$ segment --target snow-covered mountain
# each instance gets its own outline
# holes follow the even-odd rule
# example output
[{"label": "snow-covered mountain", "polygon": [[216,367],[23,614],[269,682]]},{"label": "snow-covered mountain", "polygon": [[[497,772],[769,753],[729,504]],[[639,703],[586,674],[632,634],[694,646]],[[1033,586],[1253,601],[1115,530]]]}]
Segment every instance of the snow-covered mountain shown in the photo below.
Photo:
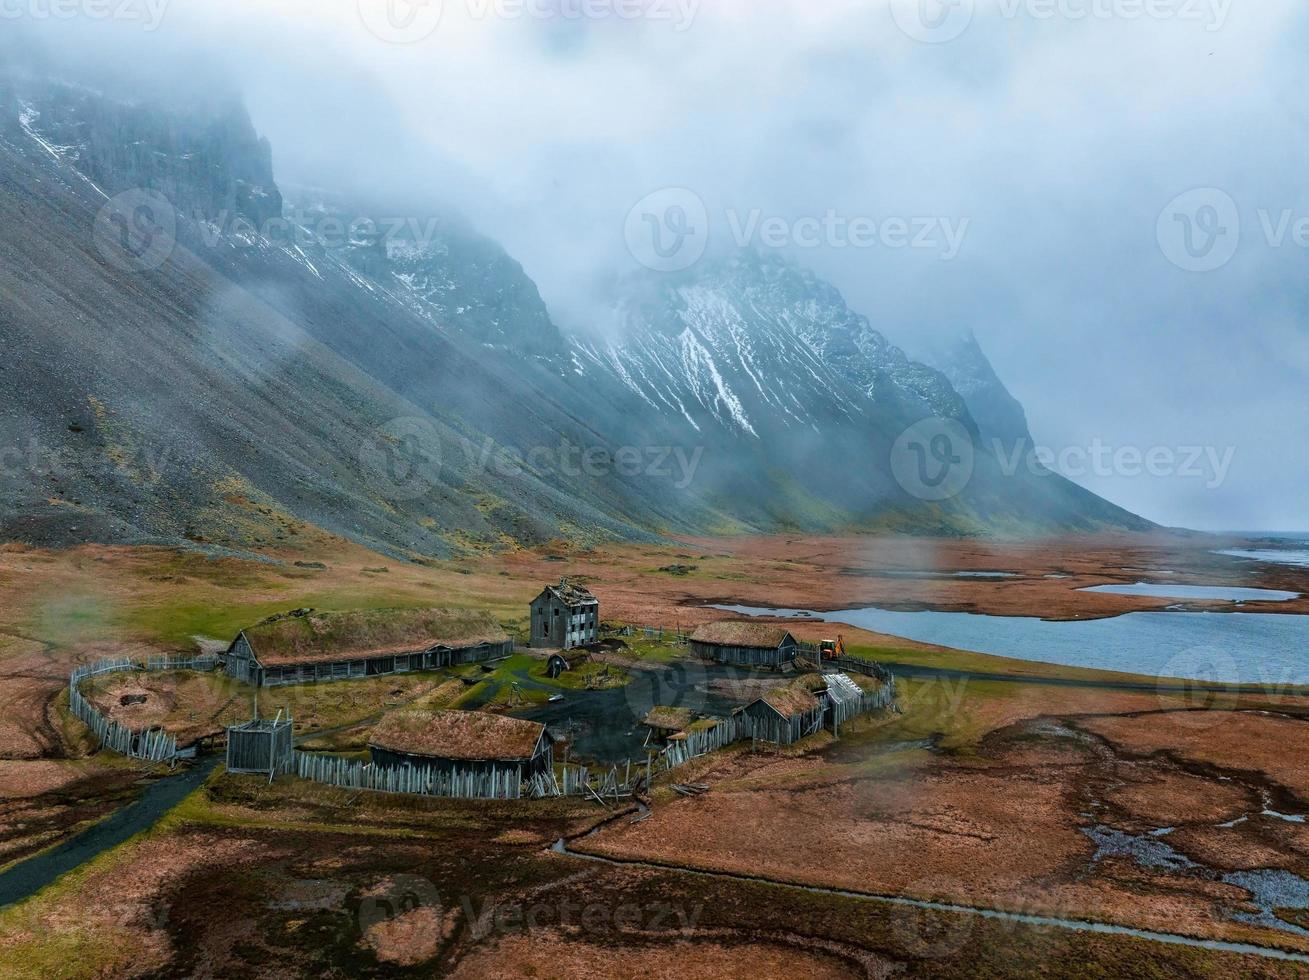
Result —
[{"label": "snow-covered mountain", "polygon": [[837,289],[777,254],[746,250],[672,278],[655,274],[625,282],[606,341],[576,342],[584,375],[612,374],[654,412],[682,418],[698,432],[717,428],[744,439],[760,440],[802,430],[823,434],[833,425],[867,426],[874,415],[889,411],[956,419],[972,427],[965,403],[941,373],[910,360],[871,326],[866,318],[849,310]]},{"label": "snow-covered mountain", "polygon": [[992,444],[997,439],[1009,453],[1017,446],[1033,444],[1026,413],[1020,402],[1011,394],[998,375],[971,330],[964,329],[947,336],[932,338],[917,352],[924,362],[941,371],[964,401],[978,426],[979,432],[984,441]]},{"label": "snow-covered mountain", "polygon": [[[561,332],[524,269],[498,245],[455,218],[394,227],[382,215],[410,212],[297,191],[285,200],[273,177],[270,147],[230,101],[181,113],[30,77],[0,78],[0,333],[9,356],[0,373],[0,446],[27,446],[57,464],[0,471],[0,531],[37,541],[190,539],[235,547],[266,544],[302,533],[305,522],[399,554],[423,555],[556,537],[609,538],[676,532],[879,529],[975,534],[1147,525],[1066,481],[1000,473],[979,435],[999,424],[979,393],[998,383],[978,348],[969,354],[981,387],[907,358],[817,276],[771,253],[739,252],[673,276],[644,275],[616,283],[609,320],[584,333]],[[966,483],[946,499],[926,500],[893,471],[896,441],[924,419],[952,424],[974,462]]]}]

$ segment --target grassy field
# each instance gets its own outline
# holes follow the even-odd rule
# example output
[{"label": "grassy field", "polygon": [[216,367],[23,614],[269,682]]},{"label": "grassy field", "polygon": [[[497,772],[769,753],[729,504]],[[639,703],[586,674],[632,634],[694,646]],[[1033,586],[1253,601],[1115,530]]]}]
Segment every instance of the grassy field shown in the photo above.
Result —
[{"label": "grassy field", "polygon": [[[551,844],[613,820],[590,841],[610,855],[953,900],[1269,941],[1267,931],[1236,929],[1205,905],[1233,897],[1215,886],[1107,860],[1093,865],[1084,814],[1125,829],[1176,823],[1176,845],[1207,861],[1309,872],[1309,841],[1300,825],[1260,815],[1264,792],[1289,814],[1309,811],[1309,778],[1280,746],[1297,744],[1305,706],[1295,697],[1234,697],[1196,729],[1184,698],[1152,689],[1129,692],[1041,683],[1052,678],[1099,683],[1125,676],[947,650],[820,623],[796,622],[793,630],[809,641],[843,632],[852,653],[867,659],[1028,678],[1024,683],[973,678],[899,679],[900,713],[867,718],[785,750],[752,752],[744,745],[689,764],[676,778],[712,786],[693,800],[657,786],[654,816],[638,824],[581,800],[496,804],[410,799],[218,773],[152,831],[100,857],[25,904],[0,911],[0,955],[6,976],[232,975],[475,975],[509,963],[544,976],[620,962],[634,973],[744,969],[765,978],[771,962],[807,972],[913,976],[1296,976],[1296,966],[1116,937],[1083,935],[666,870],[609,867],[552,854]],[[96,752],[60,700],[70,664],[98,656],[196,649],[199,637],[222,641],[267,615],[303,606],[337,610],[440,606],[487,610],[522,641],[529,601],[544,583],[566,574],[588,582],[601,598],[606,622],[686,628],[714,616],[705,601],[821,607],[866,603],[877,589],[910,602],[937,594],[975,605],[995,583],[938,583],[824,574],[824,562],[858,570],[868,555],[812,542],[753,544],[701,542],[588,551],[557,547],[432,564],[403,563],[320,539],[312,550],[255,561],[163,550],[86,547],[59,553],[0,546],[0,683],[10,698],[0,770],[0,833],[13,847],[47,846],[131,797],[136,770]],[[524,652],[490,666],[271,689],[260,696],[262,714],[289,709],[312,749],[362,753],[372,718],[398,707],[532,706],[553,695],[624,683],[642,666],[660,669],[686,652],[636,632],[622,649],[551,681],[541,659]],[[202,736],[250,713],[249,691],[215,675],[98,678],[86,692],[120,716]],[[1111,564],[1133,578],[1147,559],[1116,549],[1112,561],[1078,551],[1075,563],[1019,549],[1013,563],[1033,579],[1002,594],[1015,612],[1050,594],[1059,610],[1108,609],[1119,597],[1061,596]],[[597,927],[482,927],[481,911],[523,902],[598,904],[609,913]],[[671,930],[615,921],[614,910],[632,905],[701,911]],[[413,889],[438,898],[431,913],[370,918],[382,896],[402,906]],[[965,567],[1005,568],[1003,548],[954,547]],[[1044,580],[1054,570],[1080,576],[1066,584]]]}]

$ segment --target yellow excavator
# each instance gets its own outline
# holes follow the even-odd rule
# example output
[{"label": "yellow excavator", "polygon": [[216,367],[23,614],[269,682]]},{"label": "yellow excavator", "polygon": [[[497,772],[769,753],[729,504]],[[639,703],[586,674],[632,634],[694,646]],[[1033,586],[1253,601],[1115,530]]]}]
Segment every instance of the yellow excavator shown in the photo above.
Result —
[{"label": "yellow excavator", "polygon": [[824,640],[820,641],[820,647],[821,655],[824,660],[835,660],[844,657],[846,653],[845,645],[843,635],[838,635],[835,640]]}]

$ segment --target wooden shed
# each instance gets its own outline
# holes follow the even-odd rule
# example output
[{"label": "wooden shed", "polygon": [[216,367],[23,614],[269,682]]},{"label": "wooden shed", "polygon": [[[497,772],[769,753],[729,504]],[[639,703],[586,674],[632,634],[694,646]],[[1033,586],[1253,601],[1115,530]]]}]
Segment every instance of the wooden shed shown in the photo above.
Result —
[{"label": "wooden shed", "polygon": [[272,617],[240,633],[228,649],[224,658],[226,673],[237,679],[264,686],[375,676],[440,668],[495,659],[513,654],[513,641],[489,612],[455,609],[404,609],[339,612],[304,610]]},{"label": "wooden shed", "polygon": [[521,780],[552,769],[554,739],[542,723],[483,712],[451,710],[404,710],[387,714],[372,732],[368,743],[373,764],[384,767],[414,766],[498,775],[511,770]]},{"label": "wooden shed", "polygon": [[665,741],[678,733],[686,731],[697,719],[697,713],[690,708],[656,705],[649,710],[642,723],[650,730],[647,745],[650,740]]},{"label": "wooden shed", "polygon": [[275,775],[289,770],[293,746],[291,718],[280,713],[273,719],[261,719],[257,717],[241,725],[231,726],[227,729],[227,745],[226,764],[229,772]]},{"label": "wooden shed", "polygon": [[754,722],[754,738],[786,746],[823,728],[825,709],[825,697],[813,693],[800,678],[795,682],[773,689],[738,710]]},{"label": "wooden shed", "polygon": [[599,600],[583,586],[562,579],[558,585],[547,586],[530,605],[530,645],[535,648],[557,648],[565,650],[592,645],[599,642]]},{"label": "wooden shed", "polygon": [[697,628],[690,638],[692,653],[703,659],[742,666],[784,669],[792,667],[796,658],[798,645],[791,633],[780,626],[741,620],[714,622]]}]

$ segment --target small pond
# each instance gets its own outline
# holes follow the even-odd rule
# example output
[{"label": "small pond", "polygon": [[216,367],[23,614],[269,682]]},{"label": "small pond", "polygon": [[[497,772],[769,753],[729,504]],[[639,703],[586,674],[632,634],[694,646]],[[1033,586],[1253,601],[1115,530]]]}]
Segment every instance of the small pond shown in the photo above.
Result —
[{"label": "small pond", "polygon": [[1002,579],[1019,577],[1018,573],[1005,571],[979,571],[965,570],[961,571],[920,569],[850,569],[845,573],[869,577],[896,578],[926,580],[933,580],[945,578],[988,579]]},{"label": "small pond", "polygon": [[1285,602],[1300,598],[1302,593],[1267,589],[1240,587],[1198,586],[1138,582],[1134,584],[1113,584],[1088,587],[1078,591],[1135,596],[1144,596],[1176,599],[1223,600],[1236,602],[1257,601]]}]

